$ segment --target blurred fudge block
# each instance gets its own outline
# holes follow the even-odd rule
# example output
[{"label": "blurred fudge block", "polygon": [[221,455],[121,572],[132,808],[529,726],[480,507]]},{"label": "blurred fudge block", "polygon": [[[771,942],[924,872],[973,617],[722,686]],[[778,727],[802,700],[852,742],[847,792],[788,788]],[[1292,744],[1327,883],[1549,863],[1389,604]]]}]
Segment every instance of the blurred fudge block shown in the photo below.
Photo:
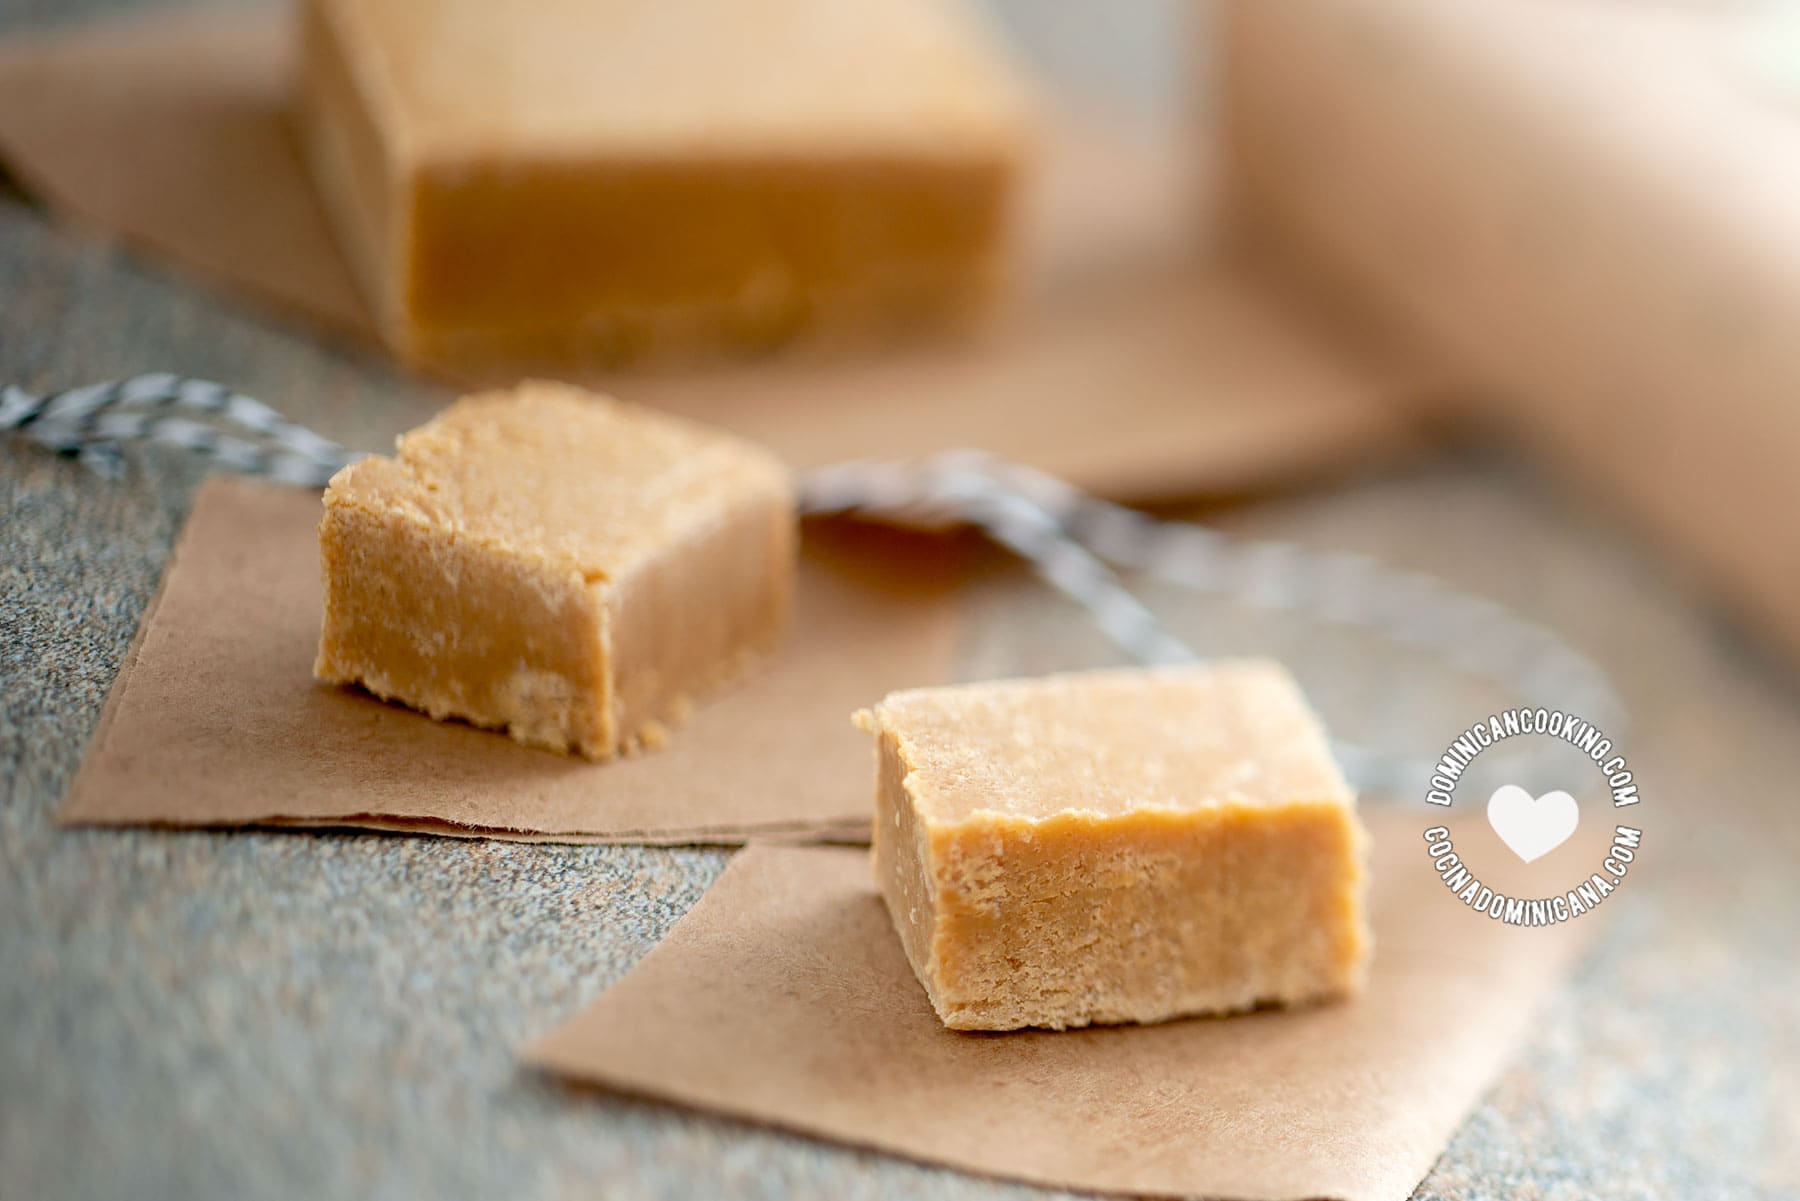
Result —
[{"label": "blurred fudge block", "polygon": [[893,329],[963,324],[985,311],[1002,281],[1009,213],[1028,129],[1023,84],[976,20],[953,0],[542,0],[516,6],[483,0],[305,0],[301,7],[299,124],[307,158],[343,245],[387,339],[408,361],[468,372],[520,364],[603,365],[657,354],[760,349],[802,332],[858,337]]}]

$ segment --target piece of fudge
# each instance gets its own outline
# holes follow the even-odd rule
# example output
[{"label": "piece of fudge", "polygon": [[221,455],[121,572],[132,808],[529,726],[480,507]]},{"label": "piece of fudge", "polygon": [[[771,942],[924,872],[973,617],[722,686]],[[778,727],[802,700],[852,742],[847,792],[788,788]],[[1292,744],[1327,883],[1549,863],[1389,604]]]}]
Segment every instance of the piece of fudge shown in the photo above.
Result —
[{"label": "piece of fudge", "polygon": [[1371,946],[1364,910],[1364,842],[1352,793],[1330,755],[1322,730],[1285,669],[1265,661],[1230,661],[1208,666],[1098,672],[898,692],[855,717],[877,740],[877,807],[873,859],[878,883],[909,959],[944,1025],[972,1031],[1143,1022],[1339,996],[1361,987]]},{"label": "piece of fudge", "polygon": [[353,684],[428,713],[505,731],[522,743],[603,759],[660,739],[695,696],[735,676],[777,640],[790,605],[798,535],[789,473],[772,455],[723,432],[557,384],[531,381],[513,390],[467,397],[399,440],[396,458],[366,458],[338,472],[325,491],[321,535],[326,611],[314,674],[326,682]]},{"label": "piece of fudge", "polygon": [[655,352],[763,348],[803,329],[860,333],[897,326],[957,324],[984,311],[1000,280],[1012,199],[1027,137],[1027,100],[1017,74],[961,0],[535,0],[304,0],[301,6],[299,124],[309,164],[348,257],[387,339],[406,360],[455,371],[528,364],[611,363]]}]

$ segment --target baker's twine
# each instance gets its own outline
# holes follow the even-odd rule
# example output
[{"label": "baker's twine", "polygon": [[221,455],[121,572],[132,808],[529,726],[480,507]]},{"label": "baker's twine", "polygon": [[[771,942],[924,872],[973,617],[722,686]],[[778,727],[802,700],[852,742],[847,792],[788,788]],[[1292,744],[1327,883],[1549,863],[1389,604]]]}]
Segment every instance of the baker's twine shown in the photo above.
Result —
[{"label": "baker's twine", "polygon": [[[1617,735],[1624,722],[1623,708],[1600,668],[1548,631],[1487,600],[1460,592],[1429,576],[1393,568],[1365,555],[1232,537],[1195,523],[1163,520],[1098,499],[1051,475],[977,451],[952,449],[918,461],[846,461],[799,473],[800,511],[908,524],[973,526],[1026,561],[1039,577],[1082,607],[1110,640],[1131,659],[1149,665],[1192,663],[1200,657],[1119,580],[1114,568],[1255,610],[1294,613],[1318,625],[1349,627],[1429,656],[1534,704],[1550,704]],[[124,444],[176,445],[244,474],[300,486],[322,487],[336,471],[364,456],[288,420],[261,402],[210,381],[153,373],[39,396],[10,385],[0,389],[0,431],[10,431],[112,479],[124,470]],[[1333,746],[1349,777],[1365,792],[1417,791],[1431,772],[1431,763],[1340,740]]]}]

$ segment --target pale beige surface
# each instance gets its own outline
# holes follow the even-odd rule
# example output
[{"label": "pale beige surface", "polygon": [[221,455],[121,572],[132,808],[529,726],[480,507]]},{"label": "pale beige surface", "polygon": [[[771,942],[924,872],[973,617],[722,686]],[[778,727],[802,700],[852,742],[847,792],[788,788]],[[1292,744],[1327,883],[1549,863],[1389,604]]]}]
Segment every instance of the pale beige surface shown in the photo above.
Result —
[{"label": "pale beige surface", "polygon": [[1219,24],[1234,207],[1242,228],[1337,281],[1360,308],[1385,315],[1475,385],[1450,394],[1460,407],[1538,447],[1574,481],[1625,507],[1717,593],[1794,656],[1800,655],[1791,559],[1773,553],[1800,498],[1792,465],[1800,456],[1800,335],[1800,125],[1794,113],[1795,41],[1786,5],[1535,1],[1449,6],[1429,0],[1232,0]]},{"label": "pale beige surface", "polygon": [[909,691],[889,697],[857,719],[878,740],[874,872],[915,972],[944,1024],[961,1030],[1137,1022],[1342,996],[1361,987],[1370,953],[1364,903],[1364,837],[1348,786],[1332,760],[1323,733],[1291,678],[1274,662],[1245,660],[1198,667],[1097,672]]},{"label": "pale beige surface", "polygon": [[1583,942],[1582,923],[1522,933],[1476,919],[1448,899],[1420,849],[1418,815],[1391,811],[1373,818],[1372,921],[1381,946],[1365,993],[1342,1004],[1138,1026],[983,1035],[945,1029],[915,984],[860,854],[847,849],[753,848],[737,857],[712,889],[625,978],[524,1053],[529,1060],[571,1077],[984,1174],[1085,1191],[1289,1201],[1300,1198],[1388,1201],[1408,1195],[1529,1024],[1569,954]]},{"label": "pale beige surface", "polygon": [[961,325],[985,312],[999,287],[1030,120],[1023,83],[958,0],[888,0],[845,6],[826,0],[549,0],[520,8],[469,0],[306,0],[299,14],[298,120],[308,160],[341,242],[390,346],[407,361],[451,370],[582,366],[775,345],[800,334],[859,338],[895,327]]},{"label": "pale beige surface", "polygon": [[521,743],[603,759],[667,740],[667,727],[685,717],[695,700],[772,651],[788,616],[798,534],[792,486],[785,468],[765,451],[730,435],[563,385],[537,381],[506,391],[467,397],[399,440],[397,456],[366,458],[338,472],[325,492],[321,537],[326,613],[314,675],[328,683],[355,684],[428,713],[504,730]]}]

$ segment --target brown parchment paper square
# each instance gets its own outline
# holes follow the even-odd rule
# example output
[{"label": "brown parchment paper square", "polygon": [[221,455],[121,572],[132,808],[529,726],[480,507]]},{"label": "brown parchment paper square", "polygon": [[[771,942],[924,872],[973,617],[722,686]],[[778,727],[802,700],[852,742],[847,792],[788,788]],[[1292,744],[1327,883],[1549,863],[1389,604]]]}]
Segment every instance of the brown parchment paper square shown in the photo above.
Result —
[{"label": "brown parchment paper square", "polygon": [[852,729],[848,714],[893,687],[946,680],[957,623],[953,597],[959,554],[950,542],[877,529],[808,528],[794,625],[776,658],[731,688],[702,701],[664,748],[603,765],[520,746],[503,735],[426,717],[355,690],[318,685],[310,676],[323,608],[316,526],[322,509],[319,493],[216,476],[203,487],[58,817],[67,824],[332,825],[563,841],[737,842],[749,839],[867,840],[872,793],[866,736]]},{"label": "brown parchment paper square", "polygon": [[[1435,368],[1365,343],[1280,294],[1262,275],[1198,257],[1203,223],[1186,164],[1156,137],[1088,116],[1056,112],[1048,119],[1041,166],[1025,199],[1018,302],[985,338],[854,354],[783,353],[750,363],[674,366],[624,373],[575,373],[579,382],[739,431],[802,467],[855,456],[900,457],[971,445],[1016,458],[1124,500],[1241,492],[1408,450],[1413,440],[1400,403],[1440,385]],[[131,14],[0,42],[0,160],[55,212],[222,288],[341,337],[370,344],[375,334],[299,158],[289,119],[291,64],[286,8],[262,5]],[[459,385],[511,383],[513,379],[453,379]]]},{"label": "brown parchment paper square", "polygon": [[699,903],[641,963],[578,1016],[524,1052],[528,1061],[569,1077],[985,1174],[1093,1191],[1257,1199],[1342,1198],[1346,1201],[1394,1201],[1407,1197],[1507,1056],[1585,933],[1580,921],[1552,929],[1508,929],[1466,910],[1434,874],[1421,838],[1426,816],[1393,810],[1371,814],[1376,959],[1368,991],[1354,1002],[1141,1027],[989,1035],[949,1032],[935,1019],[872,885],[866,850],[758,846],[739,855]]}]

